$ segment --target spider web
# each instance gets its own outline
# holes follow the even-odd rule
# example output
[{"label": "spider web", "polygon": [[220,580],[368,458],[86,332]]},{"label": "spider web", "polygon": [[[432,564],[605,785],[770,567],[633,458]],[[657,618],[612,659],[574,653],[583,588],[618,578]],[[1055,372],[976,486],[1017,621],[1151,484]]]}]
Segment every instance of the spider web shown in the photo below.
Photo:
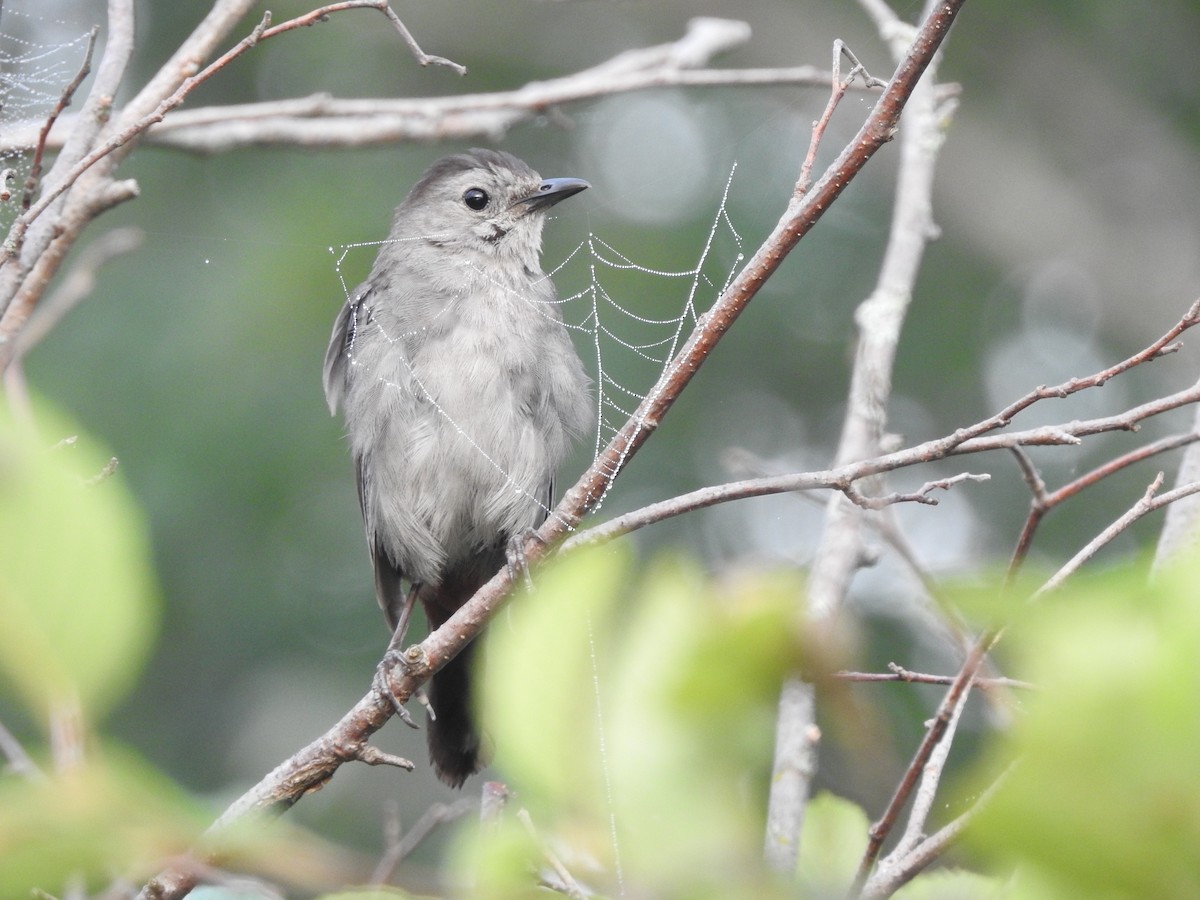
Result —
[{"label": "spider web", "polygon": [[[26,131],[31,124],[37,130],[58,102],[64,89],[75,77],[84,59],[90,32],[73,23],[43,13],[54,7],[54,3],[17,3],[0,1],[0,137],[14,130]],[[0,150],[0,198],[0,229],[6,232],[19,210],[22,192],[32,164],[32,155],[23,148],[12,148],[6,140]]]},{"label": "spider web", "polygon": [[[737,163],[733,164],[694,265],[677,270],[652,267],[636,261],[633,254],[592,231],[546,273],[559,286],[561,296],[554,302],[593,380],[593,460],[635,413],[638,405],[661,390],[674,357],[701,316],[726,289],[745,259],[743,240],[729,217],[728,202]],[[390,240],[343,244],[329,248],[347,304],[355,304],[354,279],[347,280],[346,268],[358,270],[367,267],[359,255],[374,254]],[[553,509],[510,477],[435,398],[427,396],[442,417],[451,423],[469,444],[503,474],[511,488],[536,501],[548,515]],[[637,310],[647,296],[670,311],[665,315],[647,315]],[[626,463],[623,455],[615,464],[608,485]],[[599,510],[609,490],[608,486],[592,509]],[[420,388],[419,373],[409,367],[414,381]],[[403,390],[400,384],[387,383],[388,389]],[[732,252],[718,254],[713,251],[719,246]],[[400,340],[404,335],[387,335],[389,340]],[[537,307],[539,301],[521,298]]]}]

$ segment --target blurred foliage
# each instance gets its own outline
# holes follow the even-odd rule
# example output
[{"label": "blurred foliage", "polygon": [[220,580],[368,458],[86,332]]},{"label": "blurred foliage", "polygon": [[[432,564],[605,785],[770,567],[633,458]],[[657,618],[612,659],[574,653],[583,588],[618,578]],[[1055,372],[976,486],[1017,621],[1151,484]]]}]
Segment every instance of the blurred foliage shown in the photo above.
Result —
[{"label": "blurred foliage", "polygon": [[1016,866],[1020,876],[1013,897],[1182,898],[1200,895],[1200,859],[1194,851],[1200,840],[1200,771],[1196,765],[1196,749],[1200,744],[1200,674],[1195,649],[1200,638],[1200,608],[1196,603],[1197,564],[1192,558],[1150,577],[1142,565],[1079,579],[1020,616],[1004,640],[1019,676],[1033,680],[1040,689],[1023,697],[1023,708],[1008,739],[995,745],[963,793],[974,798],[1002,769],[1011,769],[971,830],[971,849],[997,865]]},{"label": "blurred foliage", "polygon": [[[56,892],[70,886],[94,891],[108,886],[116,874],[147,878],[168,858],[192,847],[215,815],[141,758],[93,728],[134,685],[142,672],[156,629],[159,603],[143,519],[119,472],[106,471],[108,456],[77,425],[39,402],[32,422],[0,409],[0,660],[0,699],[20,706],[39,732],[23,746],[35,771],[7,772],[0,784],[0,897],[28,896],[33,888]],[[227,831],[199,846],[228,860],[297,883],[326,877],[332,857],[314,839],[300,839],[293,830],[252,824]],[[302,850],[305,862],[279,867],[280,854]]]},{"label": "blurred foliage", "polygon": [[[792,572],[745,574],[715,581],[681,558],[664,558],[635,574],[626,551],[611,547],[585,551],[555,562],[539,578],[535,592],[517,599],[506,619],[488,632],[485,670],[480,680],[486,727],[496,744],[496,766],[513,796],[509,803],[529,811],[539,837],[533,838],[512,815],[463,832],[454,873],[475,873],[474,891],[498,898],[530,895],[530,871],[545,867],[540,841],[569,857],[568,869],[600,893],[674,897],[795,896],[795,888],[775,882],[762,868],[761,841],[773,749],[771,730],[783,678],[801,671],[819,683],[846,661],[844,647],[796,617],[803,582]],[[807,811],[800,873],[801,897],[843,896],[865,846],[866,813],[847,801],[824,794]]]},{"label": "blurred foliage", "polygon": [[129,690],[141,672],[158,622],[158,598],[149,563],[149,549],[142,517],[119,474],[103,475],[110,457],[98,449],[93,439],[53,412],[39,417],[39,427],[16,423],[7,409],[0,408],[0,622],[0,672],[31,714],[42,721],[55,706],[80,707],[89,721],[99,719]]},{"label": "blurred foliage", "polygon": [[487,730],[495,740],[498,767],[538,825],[566,832],[575,851],[604,861],[610,871],[615,841],[626,880],[658,890],[713,892],[722,884],[748,884],[761,856],[761,823],[772,748],[771,729],[780,683],[799,664],[799,629],[790,625],[803,585],[793,576],[722,587],[707,584],[693,566],[664,561],[638,579],[631,578],[627,551],[605,547],[561,561],[547,571],[532,594],[515,601],[508,622],[488,631],[486,672],[481,680]]},{"label": "blurred foliage", "polygon": [[0,852],[5,862],[0,868],[0,895],[7,897],[29,896],[34,888],[56,894],[73,885],[97,892],[108,886],[116,874],[149,877],[165,858],[185,852],[208,823],[209,814],[147,766],[144,760],[122,753],[97,753],[93,747],[86,762],[44,778],[25,779],[13,777],[0,780]]}]

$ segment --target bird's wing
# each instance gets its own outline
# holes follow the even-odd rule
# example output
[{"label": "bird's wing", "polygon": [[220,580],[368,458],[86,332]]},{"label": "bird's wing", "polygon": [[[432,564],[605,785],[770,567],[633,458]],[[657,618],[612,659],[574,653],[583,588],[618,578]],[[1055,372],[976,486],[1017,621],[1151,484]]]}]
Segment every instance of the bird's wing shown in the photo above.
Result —
[{"label": "bird's wing", "polygon": [[369,476],[363,458],[356,458],[356,484],[367,533],[367,541],[374,573],[377,600],[387,620],[389,629],[394,631],[406,598],[402,585],[403,573],[398,565],[391,560],[390,556],[373,532],[367,514],[367,480]]},{"label": "bird's wing", "polygon": [[538,518],[535,527],[539,527],[549,515],[549,511],[554,508],[555,500],[555,477],[553,473],[546,483],[544,493],[540,499],[543,509]]},{"label": "bird's wing", "polygon": [[360,286],[341,308],[335,320],[323,367],[323,386],[331,414],[335,414],[344,396],[346,367],[353,351],[358,328],[367,312],[366,301],[370,292],[365,286]]}]

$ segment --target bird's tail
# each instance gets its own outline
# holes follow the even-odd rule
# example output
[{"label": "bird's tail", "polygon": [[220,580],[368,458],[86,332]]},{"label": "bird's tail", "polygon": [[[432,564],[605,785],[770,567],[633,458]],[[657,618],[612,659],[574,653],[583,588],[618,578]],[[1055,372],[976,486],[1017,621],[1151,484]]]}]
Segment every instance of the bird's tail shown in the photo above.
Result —
[{"label": "bird's tail", "polygon": [[[473,665],[476,649],[475,644],[469,644],[433,676],[427,692],[433,712],[428,723],[428,745],[432,762],[439,779],[453,787],[459,787],[471,775],[479,771],[486,763],[484,744],[474,713],[472,693]],[[498,570],[503,561],[502,553],[493,566],[490,558],[485,564],[462,567],[436,587],[423,586],[419,594],[431,630],[438,628]]]},{"label": "bird's tail", "polygon": [[431,717],[428,723],[428,744],[431,761],[439,778],[452,787],[460,787],[467,778],[483,767],[481,737],[475,720],[471,695],[472,665],[475,649],[473,644],[467,646],[451,661],[434,675],[429,685],[428,696],[436,719]]}]

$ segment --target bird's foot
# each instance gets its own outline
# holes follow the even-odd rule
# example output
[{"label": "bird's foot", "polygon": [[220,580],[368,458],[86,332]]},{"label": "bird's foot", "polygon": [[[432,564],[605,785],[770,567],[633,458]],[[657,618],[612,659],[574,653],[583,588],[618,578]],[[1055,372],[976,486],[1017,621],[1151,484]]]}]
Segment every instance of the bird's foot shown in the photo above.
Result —
[{"label": "bird's foot", "polygon": [[[403,653],[399,649],[389,648],[376,670],[372,684],[374,691],[390,700],[395,714],[408,726],[415,729],[420,728],[405,707],[398,691],[393,682],[406,673],[407,667]],[[417,700],[428,707],[428,703],[423,691],[417,691]]]},{"label": "bird's foot", "polygon": [[515,585],[518,580],[522,580],[527,590],[532,591],[533,584],[524,548],[527,541],[533,539],[545,544],[534,529],[527,530],[510,539],[505,549],[506,562],[510,578]]}]

